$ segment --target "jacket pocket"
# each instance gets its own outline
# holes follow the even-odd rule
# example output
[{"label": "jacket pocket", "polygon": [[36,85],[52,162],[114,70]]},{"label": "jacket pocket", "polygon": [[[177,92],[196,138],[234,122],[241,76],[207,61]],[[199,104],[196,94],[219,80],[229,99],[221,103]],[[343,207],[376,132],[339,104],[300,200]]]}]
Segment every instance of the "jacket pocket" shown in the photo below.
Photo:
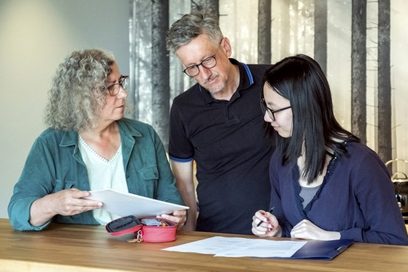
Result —
[{"label": "jacket pocket", "polygon": [[[145,167],[141,169],[138,170],[138,175],[142,181],[132,185],[136,186],[135,187],[135,191],[134,193],[144,196],[152,198],[157,198],[157,189],[159,178],[159,172],[157,167],[156,166],[153,166],[149,167]],[[129,187],[129,191],[132,192],[132,191]]]},{"label": "jacket pocket", "polygon": [[156,166],[151,166],[153,167],[146,167],[142,169],[139,170],[140,173],[142,178],[147,181],[148,180],[155,180],[159,179],[159,174],[158,170]]}]

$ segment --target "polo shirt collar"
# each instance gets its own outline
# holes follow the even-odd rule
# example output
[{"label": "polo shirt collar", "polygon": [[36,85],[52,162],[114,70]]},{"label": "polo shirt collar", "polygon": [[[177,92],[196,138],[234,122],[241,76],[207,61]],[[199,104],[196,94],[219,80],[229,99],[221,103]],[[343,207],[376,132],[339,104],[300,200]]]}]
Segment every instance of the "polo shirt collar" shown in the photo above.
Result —
[{"label": "polo shirt collar", "polygon": [[[237,65],[239,69],[240,81],[239,85],[236,92],[235,92],[231,98],[231,102],[239,97],[240,97],[240,92],[243,90],[250,88],[254,83],[253,75],[252,74],[247,64],[242,63],[236,60],[237,59],[230,58],[230,62],[234,65]],[[217,100],[212,97],[210,93],[204,88],[200,85],[198,85],[200,91],[203,95],[205,102],[209,104]]]}]

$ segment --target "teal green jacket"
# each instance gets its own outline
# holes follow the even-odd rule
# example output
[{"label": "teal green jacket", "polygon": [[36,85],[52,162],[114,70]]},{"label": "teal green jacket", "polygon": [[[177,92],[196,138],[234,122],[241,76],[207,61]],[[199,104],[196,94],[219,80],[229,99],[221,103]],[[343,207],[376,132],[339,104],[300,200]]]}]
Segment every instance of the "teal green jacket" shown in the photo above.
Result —
[{"label": "teal green jacket", "polygon": [[[21,175],[15,186],[8,208],[10,222],[14,229],[22,231],[39,230],[46,228],[48,224],[37,227],[33,226],[29,223],[30,217],[30,207],[34,201],[48,194],[71,188],[76,188],[80,190],[89,191],[90,187],[87,171],[78,147],[78,133],[74,131],[62,131],[49,128],[42,133],[36,140],[33,145],[27,159]],[[121,139],[124,166],[129,192],[135,194],[178,204],[183,204],[180,195],[175,185],[175,181],[168,162],[163,145],[158,135],[151,126],[134,120],[123,119],[118,121]],[[78,224],[100,224],[94,219],[92,211],[70,216],[64,216],[58,215],[53,218],[52,222]]]}]

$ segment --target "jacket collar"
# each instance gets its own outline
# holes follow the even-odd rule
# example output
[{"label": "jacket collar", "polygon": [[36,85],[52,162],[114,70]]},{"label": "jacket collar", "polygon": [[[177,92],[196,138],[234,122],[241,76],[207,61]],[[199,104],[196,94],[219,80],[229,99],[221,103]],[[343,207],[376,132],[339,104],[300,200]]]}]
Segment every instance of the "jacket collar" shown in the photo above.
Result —
[{"label": "jacket collar", "polygon": [[[132,126],[128,126],[125,121],[119,119],[118,123],[122,144],[122,149],[124,160],[124,164],[126,167],[132,150],[135,143],[135,138],[143,136],[141,132]],[[68,131],[64,131],[60,143],[60,147],[74,147],[73,155],[76,160],[82,164],[84,164],[81,156],[79,151],[78,142],[79,135],[77,131],[72,130]]]}]

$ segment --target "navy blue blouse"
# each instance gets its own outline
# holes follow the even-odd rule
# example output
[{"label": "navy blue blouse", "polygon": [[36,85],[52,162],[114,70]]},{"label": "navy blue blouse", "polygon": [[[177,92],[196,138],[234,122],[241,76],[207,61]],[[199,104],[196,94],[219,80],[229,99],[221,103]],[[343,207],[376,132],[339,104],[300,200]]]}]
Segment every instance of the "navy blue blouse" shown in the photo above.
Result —
[{"label": "navy blue blouse", "polygon": [[341,232],[341,239],[352,239],[358,242],[363,242],[408,245],[408,237],[402,217],[396,201],[393,186],[385,166],[376,153],[362,143],[351,142],[346,145],[347,153],[341,156],[335,156],[330,163],[322,185],[310,203],[303,209],[300,196],[299,171],[296,162],[282,166],[282,154],[278,149],[273,155],[270,162],[271,200],[271,207],[274,207],[274,214],[278,219],[282,228],[282,235],[289,238],[292,227],[305,218],[324,230]]}]

